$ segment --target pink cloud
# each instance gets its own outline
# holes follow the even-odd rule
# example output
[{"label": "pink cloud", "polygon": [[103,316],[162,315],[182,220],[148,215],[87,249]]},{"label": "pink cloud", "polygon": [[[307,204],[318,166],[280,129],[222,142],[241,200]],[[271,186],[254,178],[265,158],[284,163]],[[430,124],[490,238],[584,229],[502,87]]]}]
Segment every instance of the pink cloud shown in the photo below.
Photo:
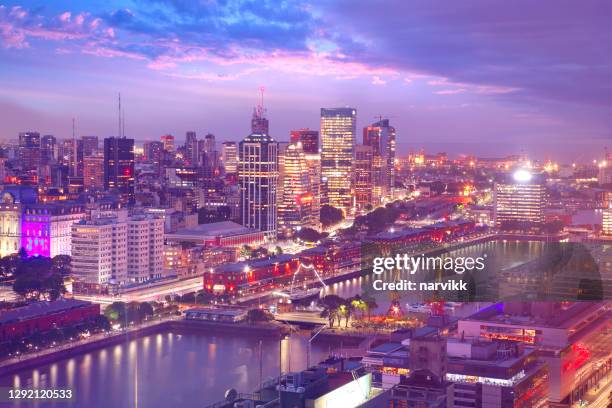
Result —
[{"label": "pink cloud", "polygon": [[451,95],[460,94],[465,92],[465,89],[461,88],[456,88],[458,89],[448,89],[437,91],[436,90],[435,94],[440,95]]}]

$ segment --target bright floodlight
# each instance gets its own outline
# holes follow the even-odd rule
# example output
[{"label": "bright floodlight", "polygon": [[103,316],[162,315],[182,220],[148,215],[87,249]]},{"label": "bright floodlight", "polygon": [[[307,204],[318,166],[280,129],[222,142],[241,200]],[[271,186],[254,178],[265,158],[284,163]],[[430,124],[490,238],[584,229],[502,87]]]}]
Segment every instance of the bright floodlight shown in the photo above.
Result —
[{"label": "bright floodlight", "polygon": [[532,177],[531,173],[527,170],[523,169],[518,169],[513,175],[514,179],[519,182],[525,182],[530,181]]}]

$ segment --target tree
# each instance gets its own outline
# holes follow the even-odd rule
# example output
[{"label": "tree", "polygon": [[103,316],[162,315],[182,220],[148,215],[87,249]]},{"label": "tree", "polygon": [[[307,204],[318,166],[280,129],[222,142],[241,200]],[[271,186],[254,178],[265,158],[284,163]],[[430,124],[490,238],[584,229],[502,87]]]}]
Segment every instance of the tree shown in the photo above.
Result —
[{"label": "tree", "polygon": [[326,233],[320,233],[314,229],[310,228],[302,228],[296,235],[296,237],[306,242],[313,242],[313,243],[323,239],[329,235]]},{"label": "tree", "polygon": [[327,295],[319,300],[319,305],[324,309],[321,313],[321,317],[326,317],[328,320],[331,329],[336,319],[337,319],[340,324],[339,307],[343,304],[344,300],[340,297],[336,295]]},{"label": "tree", "polygon": [[138,310],[139,312],[140,320],[144,320],[155,315],[153,306],[150,303],[146,302],[142,302],[144,303],[140,303]]},{"label": "tree", "polygon": [[72,258],[68,255],[58,255],[52,258],[52,264],[51,269],[53,273],[57,273],[65,277],[70,276],[72,272],[71,264]]},{"label": "tree", "polygon": [[106,316],[109,321],[113,323],[123,323],[125,320],[127,309],[126,302],[114,302],[106,308],[104,312],[104,316]]},{"label": "tree", "polygon": [[268,313],[262,309],[256,308],[252,309],[250,309],[247,313],[247,321],[251,323],[262,322],[266,322],[271,320],[272,316]]},{"label": "tree", "polygon": [[344,219],[344,215],[341,210],[329,205],[322,205],[320,211],[320,220],[324,228],[334,225],[340,222]]}]

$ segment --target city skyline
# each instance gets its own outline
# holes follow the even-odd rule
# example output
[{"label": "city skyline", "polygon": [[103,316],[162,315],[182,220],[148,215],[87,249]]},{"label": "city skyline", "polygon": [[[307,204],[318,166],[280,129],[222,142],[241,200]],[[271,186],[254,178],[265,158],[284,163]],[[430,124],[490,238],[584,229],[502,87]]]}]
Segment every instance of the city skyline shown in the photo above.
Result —
[{"label": "city skyline", "polygon": [[[474,9],[465,4],[446,8],[390,2],[379,5],[356,3],[349,8],[342,2],[287,3],[275,10],[273,3],[182,3],[162,2],[138,3],[70,3],[2,2],[0,9],[0,72],[2,120],[0,140],[14,139],[20,131],[33,130],[70,138],[74,116],[78,135],[95,134],[101,138],[116,135],[116,94],[123,93],[127,136],[142,142],[170,132],[182,141],[185,132],[214,133],[218,140],[239,141],[249,133],[249,119],[261,86],[266,87],[265,100],[271,135],[279,141],[288,140],[291,129],[307,128],[318,129],[320,107],[356,107],[358,130],[370,124],[379,115],[390,117],[397,130],[399,154],[421,148],[458,154],[524,153],[542,159],[591,161],[610,141],[611,108],[609,100],[610,57],[599,52],[611,35],[606,23],[611,12],[609,5],[594,2],[580,7],[567,4],[552,9],[544,5],[529,5],[531,19],[525,21],[522,8],[504,4],[489,8],[484,2]],[[576,158],[578,140],[583,149]]]}]

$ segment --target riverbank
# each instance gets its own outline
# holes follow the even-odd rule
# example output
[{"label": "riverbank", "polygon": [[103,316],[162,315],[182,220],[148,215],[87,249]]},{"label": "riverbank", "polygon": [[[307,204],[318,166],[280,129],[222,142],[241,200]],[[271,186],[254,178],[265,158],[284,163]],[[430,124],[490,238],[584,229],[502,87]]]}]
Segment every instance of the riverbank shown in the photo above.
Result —
[{"label": "riverbank", "polygon": [[261,338],[278,338],[291,332],[291,327],[273,322],[269,323],[229,323],[173,319],[151,322],[144,326],[96,336],[91,338],[30,354],[25,354],[17,358],[0,361],[0,377],[22,370],[34,368],[98,349],[131,341],[152,334],[171,332],[181,334],[185,333],[230,334],[235,334],[253,336]]}]

